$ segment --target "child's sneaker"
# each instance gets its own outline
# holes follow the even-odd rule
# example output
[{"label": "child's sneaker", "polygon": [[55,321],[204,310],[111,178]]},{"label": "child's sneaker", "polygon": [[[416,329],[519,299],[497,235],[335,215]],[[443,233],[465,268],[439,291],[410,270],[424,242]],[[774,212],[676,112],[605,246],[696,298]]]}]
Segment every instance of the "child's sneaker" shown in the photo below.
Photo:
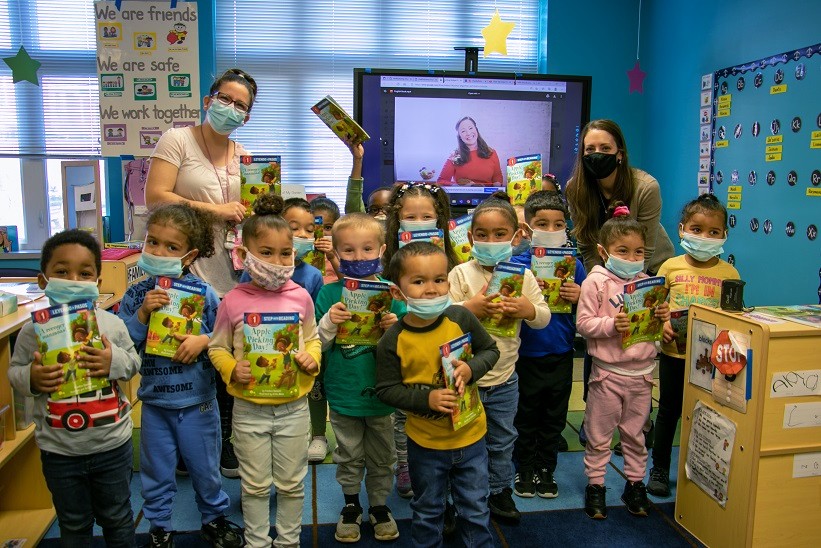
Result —
[{"label": "child's sneaker", "polygon": [[646,488],[643,482],[631,482],[626,482],[624,492],[621,498],[626,505],[629,512],[638,516],[647,516],[649,505],[649,500],[647,499]]},{"label": "child's sneaker", "polygon": [[227,520],[223,515],[201,527],[201,536],[215,548],[238,548],[244,545],[244,540],[242,534],[242,529],[236,524]]},{"label": "child's sneaker", "polygon": [[501,492],[494,494],[490,494],[488,501],[488,506],[492,517],[518,524],[521,518],[521,516],[512,498],[512,489],[506,486]]},{"label": "child's sneaker", "polygon": [[516,473],[514,483],[514,493],[518,496],[524,498],[531,498],[535,496],[536,492],[536,485],[534,479],[534,473],[529,470],[521,470],[520,472]]},{"label": "child's sneaker", "polygon": [[314,436],[311,441],[308,448],[308,461],[312,463],[316,463],[324,461],[328,452],[328,446],[326,436]]},{"label": "child's sneaker", "polygon": [[411,480],[409,474],[408,464],[401,464],[397,466],[396,473],[396,489],[400,497],[407,498],[412,498],[414,494],[413,495]]},{"label": "child's sneaker", "polygon": [[615,455],[619,456],[623,456],[622,442],[618,442],[613,448],[613,451]]},{"label": "child's sneaker", "polygon": [[606,489],[604,485],[587,485],[585,492],[585,511],[588,516],[593,519],[604,519],[607,517],[606,496]]},{"label": "child's sneaker", "polygon": [[647,491],[654,496],[663,497],[669,497],[671,493],[669,485],[669,470],[667,469],[653,467],[650,472],[649,481],[647,487]]},{"label": "child's sneaker", "polygon": [[336,540],[343,543],[353,543],[360,541],[360,526],[362,519],[362,508],[354,504],[347,504],[342,510],[336,527],[335,536]]},{"label": "child's sneaker", "polygon": [[399,532],[395,521],[388,507],[384,505],[371,507],[369,510],[369,519],[374,529],[374,533],[376,540],[384,541],[393,540],[399,537]]},{"label": "child's sneaker", "polygon": [[558,495],[558,487],[551,472],[547,468],[543,468],[537,471],[535,480],[536,488],[536,492],[540,498],[556,498]]},{"label": "child's sneaker", "polygon": [[166,531],[160,528],[152,528],[149,532],[149,548],[171,548],[174,546],[173,535],[173,531]]},{"label": "child's sneaker", "polygon": [[239,478],[239,465],[238,460],[235,454],[233,445],[230,439],[225,439],[222,444],[222,450],[220,460],[220,471],[223,476],[227,478]]}]

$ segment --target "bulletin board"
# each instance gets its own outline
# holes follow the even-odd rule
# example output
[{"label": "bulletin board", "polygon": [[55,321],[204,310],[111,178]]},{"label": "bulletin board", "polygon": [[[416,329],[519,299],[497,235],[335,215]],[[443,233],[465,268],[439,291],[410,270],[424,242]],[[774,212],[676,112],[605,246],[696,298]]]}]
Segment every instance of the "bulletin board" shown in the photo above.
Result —
[{"label": "bulletin board", "polygon": [[192,126],[200,121],[198,15],[196,2],[150,2],[127,0],[125,1],[94,1],[97,36],[97,67],[100,86],[100,105],[101,147],[103,156],[149,156],[163,132],[172,127]]},{"label": "bulletin board", "polygon": [[821,228],[821,76],[821,43],[719,70],[703,77],[701,86],[699,192],[710,191],[728,206],[730,228],[724,257],[736,266],[745,282],[744,299],[746,305],[807,304],[821,301],[821,239],[817,233]]}]

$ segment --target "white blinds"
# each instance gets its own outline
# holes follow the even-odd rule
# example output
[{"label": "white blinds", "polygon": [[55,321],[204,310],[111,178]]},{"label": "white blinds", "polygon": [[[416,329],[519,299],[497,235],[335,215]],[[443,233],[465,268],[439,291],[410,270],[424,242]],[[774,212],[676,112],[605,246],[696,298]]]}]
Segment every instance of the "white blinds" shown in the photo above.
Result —
[{"label": "white blinds", "polygon": [[508,56],[479,57],[479,71],[537,72],[539,1],[393,0],[280,0],[268,2],[216,0],[216,62],[218,74],[229,67],[239,67],[249,72],[257,80],[259,92],[250,123],[236,132],[235,137],[253,154],[281,154],[283,158],[283,182],[305,184],[307,192],[325,192],[342,207],[351,162],[348,150],[308,109],[328,93],[333,96],[353,115],[353,67],[450,70],[464,70],[464,53],[452,49],[456,46],[484,46],[482,32],[497,7],[503,20],[517,23],[507,41]]},{"label": "white blinds", "polygon": [[0,155],[40,156],[87,156],[100,154],[99,129],[99,100],[95,61],[95,26],[93,5],[90,0],[35,1],[31,0],[0,0],[0,57],[14,57],[22,44],[31,57],[42,64],[37,73],[40,83],[39,87],[24,81],[13,85],[11,72],[5,64],[0,65],[0,95],[4,109],[0,122]]}]

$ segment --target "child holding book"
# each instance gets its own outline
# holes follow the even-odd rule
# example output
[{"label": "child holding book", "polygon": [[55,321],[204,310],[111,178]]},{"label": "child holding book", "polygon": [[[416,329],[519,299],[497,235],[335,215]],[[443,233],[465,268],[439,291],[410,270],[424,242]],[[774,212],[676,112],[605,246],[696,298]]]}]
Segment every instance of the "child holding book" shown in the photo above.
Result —
[{"label": "child holding book", "polygon": [[[387,263],[399,247],[399,232],[404,231],[442,229],[444,236],[443,244],[450,269],[459,262],[450,244],[449,229],[450,209],[446,193],[437,185],[432,183],[407,183],[393,187],[387,207],[386,234],[386,250],[383,256],[383,266]],[[397,452],[396,487],[399,495],[407,499],[413,496],[407,462],[407,437],[405,433],[405,416],[402,410],[396,409],[394,428]]]},{"label": "child holding book", "polygon": [[[645,227],[629,217],[629,209],[618,201],[610,210],[611,218],[603,224],[599,236],[598,252],[605,266],[596,265],[582,284],[577,313],[577,329],[587,340],[588,350],[593,360],[584,420],[587,438],[584,461],[588,484],[585,493],[585,511],[592,519],[605,519],[607,514],[604,479],[607,464],[610,458],[610,446],[615,428],[619,427],[627,480],[622,497],[630,513],[646,517],[649,504],[644,483],[647,455],[642,431],[650,404],[656,348],[653,342],[641,342],[622,349],[622,334],[631,330],[630,321],[623,309],[625,284],[644,277]],[[655,308],[655,317],[662,321],[670,320],[669,305],[665,302]]]},{"label": "child holding book", "polygon": [[[62,544],[70,546],[91,545],[94,522],[102,527],[106,545],[136,547],[133,513],[130,500],[130,485],[133,464],[131,404],[117,385],[117,380],[128,380],[138,372],[140,361],[125,325],[116,315],[95,307],[96,322],[102,339],[102,349],[86,345],[81,350],[79,364],[90,378],[108,379],[110,385],[99,389],[98,413],[109,418],[100,424],[93,420],[76,425],[75,398],[53,400],[49,396],[58,391],[63,381],[62,365],[43,366],[44,353],[31,322],[24,325],[19,332],[8,372],[11,385],[19,394],[34,397],[35,440],[41,451],[42,470],[56,511]],[[74,229],[55,234],[45,242],[41,252],[41,269],[37,282],[53,306],[86,300],[97,301],[102,252],[98,243],[88,232]]]},{"label": "child holding book", "polygon": [[[379,401],[375,393],[376,369],[375,346],[336,343],[340,325],[353,318],[352,312],[341,301],[344,279],[323,287],[317,300],[316,314],[326,362],[325,389],[330,409],[330,420],[337,442],[333,457],[337,467],[336,478],[342,489],[345,503],[336,527],[335,538],[341,542],[357,542],[360,538],[360,527],[363,511],[358,499],[363,476],[370,506],[369,515],[377,540],[392,540],[400,535],[386,501],[392,487],[395,453],[392,418],[393,409]],[[348,278],[378,281],[377,274],[382,271],[381,257],[385,249],[383,228],[375,218],[363,213],[351,213],[340,218],[334,225],[333,247],[338,257],[340,272]],[[397,321],[397,316],[404,314],[404,304],[393,299],[390,309],[382,312],[377,324],[375,315],[373,328],[383,331]]]},{"label": "child holding book", "polygon": [[[313,301],[307,291],[291,280],[294,271],[293,234],[282,216],[283,200],[278,196],[269,193],[260,197],[254,204],[254,214],[244,223],[243,246],[239,251],[252,282],[241,283],[225,296],[218,310],[209,350],[209,357],[234,397],[233,425],[234,445],[239,464],[242,492],[241,497],[246,540],[250,547],[271,547],[269,506],[271,486],[276,488],[276,546],[295,545],[299,543],[304,495],[304,479],[307,473],[307,451],[310,425],[307,398],[318,370],[321,351],[315,322]],[[256,397],[244,395],[253,379],[251,365],[245,354],[244,315],[249,312],[267,313],[282,312],[298,313],[301,326],[299,351],[292,357],[297,369],[297,396],[276,398]]]},{"label": "child holding book", "polygon": [[[572,388],[574,341],[576,328],[574,314],[553,312],[549,323],[544,329],[531,329],[525,322],[520,331],[521,344],[516,369],[519,379],[519,403],[514,424],[518,433],[514,448],[519,468],[514,481],[514,493],[521,497],[555,498],[558,494],[558,486],[553,478],[557,465],[557,458],[563,430],[566,424],[569,400]],[[530,229],[532,246],[536,248],[559,248],[568,246],[567,223],[570,215],[559,193],[541,190],[529,195],[524,206],[525,226]],[[581,284],[586,276],[582,262],[576,257],[574,277],[563,281],[559,290],[560,297],[572,305],[578,303]],[[525,253],[513,257],[511,261],[531,267],[532,254],[529,248]],[[537,278],[540,287],[544,290],[544,281]]]},{"label": "child holding book", "polygon": [[[377,395],[387,404],[406,410],[409,460],[413,492],[412,542],[418,546],[439,545],[441,541],[446,499],[449,488],[460,519],[462,539],[466,546],[489,546],[493,542],[489,527],[487,451],[484,438],[487,428],[484,412],[456,431],[451,417],[459,404],[458,396],[464,394],[465,386],[480,379],[493,367],[499,356],[496,344],[476,318],[463,307],[450,305],[447,258],[443,250],[428,242],[413,242],[397,251],[389,263],[388,276],[396,285],[390,288],[394,298],[406,302],[408,313],[383,336],[377,347]],[[473,355],[472,359],[454,361],[454,374],[458,393],[446,387],[443,376],[440,346],[469,332]]]},{"label": "child holding book", "polygon": [[[679,226],[679,233],[685,254],[669,259],[660,266],[658,275],[665,277],[670,293],[670,308],[675,311],[688,309],[691,304],[695,303],[718,308],[721,297],[721,282],[726,279],[739,279],[739,273],[732,265],[719,258],[727,237],[727,212],[723,204],[712,194],[704,194],[684,205]],[[670,496],[669,474],[673,437],[681,415],[685,373],[685,347],[678,347],[677,339],[681,341],[686,340],[686,334],[676,332],[670,322],[666,322],[659,368],[660,396],[650,474],[647,490],[654,495],[664,497]]]},{"label": "child holding book", "polygon": [[315,249],[325,254],[326,260],[326,268],[323,280],[325,284],[334,282],[340,279],[338,271],[338,259],[333,252],[332,241],[333,225],[340,216],[340,211],[336,203],[330,199],[325,197],[320,197],[313,199],[310,203],[311,211],[314,216],[322,218],[323,237],[315,241]]},{"label": "child holding book", "polygon": [[497,264],[511,260],[513,247],[519,244],[521,238],[518,218],[505,193],[498,192],[480,204],[474,211],[469,236],[472,247],[473,259],[452,269],[449,274],[450,296],[456,303],[464,306],[481,320],[501,314],[502,321],[512,324],[513,336],[492,335],[500,351],[500,358],[492,371],[478,381],[481,398],[487,417],[486,443],[489,455],[489,474],[490,486],[489,507],[491,515],[518,523],[520,515],[512,498],[512,485],[514,477],[512,457],[514,444],[517,436],[514,422],[518,401],[518,376],[515,369],[520,344],[519,331],[522,320],[533,329],[542,329],[550,322],[551,313],[537,282],[530,269],[525,269],[521,293],[516,296],[502,297],[497,301],[498,293],[487,294],[487,289]]},{"label": "child holding book", "polygon": [[[191,476],[202,523],[202,534],[210,543],[223,547],[241,547],[243,540],[240,531],[224,518],[230,499],[222,489],[219,467],[222,442],[214,372],[206,353],[220,299],[210,285],[188,271],[197,258],[211,256],[215,250],[211,232],[214,220],[211,214],[182,203],[160,206],[148,217],[145,243],[138,264],[148,275],[146,279],[128,288],[122,300],[118,315],[124,322],[141,358],[141,381],[138,395],[142,403],[140,450],[140,468],[144,517],[150,521],[150,547],[172,546],[172,507],[177,488],[174,467],[180,458]],[[171,302],[167,291],[157,287],[158,277],[168,277],[196,287],[205,287],[199,335],[176,333],[173,338],[178,345],[175,355],[170,358],[145,353],[151,314]]]}]

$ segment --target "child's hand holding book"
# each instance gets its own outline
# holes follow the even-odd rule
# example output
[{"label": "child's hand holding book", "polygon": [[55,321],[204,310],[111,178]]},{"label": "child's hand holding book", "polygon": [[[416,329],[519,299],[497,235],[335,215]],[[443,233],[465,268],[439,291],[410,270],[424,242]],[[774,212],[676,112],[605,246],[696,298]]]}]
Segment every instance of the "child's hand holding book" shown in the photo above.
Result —
[{"label": "child's hand holding book", "polygon": [[155,288],[146,293],[141,306],[137,312],[140,323],[148,325],[151,313],[170,303],[170,299],[166,291],[160,288]]},{"label": "child's hand holding book", "polygon": [[398,316],[394,313],[383,314],[379,324],[380,328],[384,331],[394,324],[398,321]]},{"label": "child's hand holding book", "polygon": [[621,311],[614,317],[616,330],[621,333],[627,333],[630,329],[630,322],[628,317],[625,312]]},{"label": "child's hand holding book", "polygon": [[251,369],[249,360],[238,360],[233,370],[230,378],[235,382],[241,384],[248,384],[252,379]]},{"label": "child's hand holding book", "polygon": [[485,294],[489,284],[485,284],[480,292],[464,302],[463,305],[476,316],[480,320],[499,314],[503,311],[501,302],[493,302],[493,300],[499,296],[499,292],[488,295]]},{"label": "child's hand holding book", "polygon": [[503,315],[510,318],[516,319],[533,320],[536,316],[536,312],[535,307],[531,301],[525,296],[511,297],[504,297],[503,295],[501,302]]},{"label": "child's hand holding book", "polygon": [[445,388],[431,390],[429,396],[429,406],[431,410],[447,414],[451,414],[457,403],[457,394],[455,391]]},{"label": "child's hand holding book", "polygon": [[469,383],[472,378],[472,371],[466,362],[461,360],[454,360],[452,364],[453,366],[453,374],[456,388],[459,396],[463,396],[465,391],[465,386]]},{"label": "child's hand holding book", "polygon": [[299,368],[309,375],[315,375],[319,372],[319,367],[313,357],[308,353],[304,351],[300,351],[295,354],[294,358]]},{"label": "child's hand holding book", "polygon": [[207,335],[196,335],[175,333],[173,337],[181,343],[171,360],[175,362],[186,364],[190,364],[194,362],[201,353],[207,350],[210,339]]},{"label": "child's hand holding book", "polygon": [[63,376],[61,364],[46,366],[42,365],[42,357],[41,353],[35,351],[31,365],[30,376],[30,385],[33,393],[53,393],[58,389],[62,382]]},{"label": "child's hand holding book", "polygon": [[328,314],[332,323],[336,325],[339,325],[352,318],[352,314],[348,310],[345,304],[341,302],[338,302],[329,308]]},{"label": "child's hand holding book", "polygon": [[675,340],[677,335],[677,331],[673,327],[670,321],[668,320],[664,322],[663,331],[663,342],[667,344],[671,343]]},{"label": "child's hand holding book", "polygon": [[664,322],[669,322],[671,317],[669,303],[666,301],[656,307],[654,313],[655,317]]},{"label": "child's hand holding book", "polygon": [[565,281],[561,286],[559,290],[559,294],[561,298],[573,304],[577,304],[580,297],[581,286],[572,281]]},{"label": "child's hand holding book", "polygon": [[86,376],[91,377],[100,377],[107,378],[110,374],[112,355],[113,354],[111,344],[106,335],[102,335],[101,338],[104,349],[100,349],[92,346],[85,345],[80,349],[84,354],[81,361],[78,366],[87,370]]}]

